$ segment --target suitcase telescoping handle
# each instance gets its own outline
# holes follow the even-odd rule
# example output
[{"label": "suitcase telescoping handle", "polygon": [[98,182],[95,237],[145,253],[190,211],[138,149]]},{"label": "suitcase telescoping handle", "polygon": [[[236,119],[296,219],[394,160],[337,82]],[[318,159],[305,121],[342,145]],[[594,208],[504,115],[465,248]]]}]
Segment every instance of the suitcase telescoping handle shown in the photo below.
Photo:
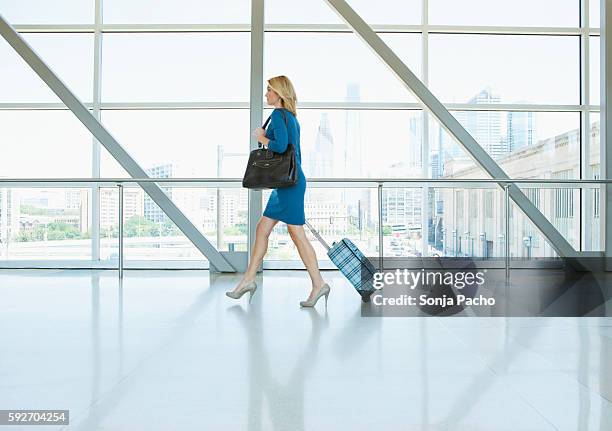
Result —
[{"label": "suitcase telescoping handle", "polygon": [[316,238],[326,249],[328,251],[330,250],[330,246],[328,244],[321,236],[315,228],[306,220],[305,219],[305,223]]}]

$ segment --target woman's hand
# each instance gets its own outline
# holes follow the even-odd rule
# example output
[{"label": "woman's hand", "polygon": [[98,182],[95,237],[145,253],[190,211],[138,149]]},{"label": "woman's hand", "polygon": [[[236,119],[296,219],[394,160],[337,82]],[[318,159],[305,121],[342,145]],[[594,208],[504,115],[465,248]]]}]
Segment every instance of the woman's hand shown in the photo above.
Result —
[{"label": "woman's hand", "polygon": [[253,131],[253,135],[257,140],[260,144],[261,143],[266,149],[269,142],[269,140],[265,135],[265,130],[262,128],[258,128]]},{"label": "woman's hand", "polygon": [[262,138],[265,137],[265,130],[262,128],[258,128],[254,130],[253,135],[257,140],[258,142],[262,142]]}]

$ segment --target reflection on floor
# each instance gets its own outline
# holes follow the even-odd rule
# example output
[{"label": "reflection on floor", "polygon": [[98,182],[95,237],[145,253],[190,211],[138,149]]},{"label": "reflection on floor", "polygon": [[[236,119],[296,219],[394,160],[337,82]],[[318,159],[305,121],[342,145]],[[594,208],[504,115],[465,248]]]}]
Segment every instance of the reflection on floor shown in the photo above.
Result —
[{"label": "reflection on floor", "polygon": [[54,429],[79,430],[339,430],[612,430],[612,318],[471,318],[467,317],[361,318],[359,298],[338,271],[324,272],[332,287],[327,311],[322,300],[315,309],[300,309],[299,301],[308,297],[309,279],[304,271],[265,271],[251,305],[245,296],[236,302],[223,294],[237,282],[239,276],[230,274],[215,275],[204,271],[127,271],[121,285],[114,271],[64,270],[1,270],[0,275],[0,409],[70,409],[70,425]]}]

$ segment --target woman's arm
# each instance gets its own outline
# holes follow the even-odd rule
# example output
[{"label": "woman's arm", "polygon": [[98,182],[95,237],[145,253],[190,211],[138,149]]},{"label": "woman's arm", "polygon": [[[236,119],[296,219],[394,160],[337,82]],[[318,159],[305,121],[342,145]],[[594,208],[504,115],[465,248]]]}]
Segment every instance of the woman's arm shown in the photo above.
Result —
[{"label": "woman's arm", "polygon": [[288,133],[287,126],[284,120],[283,114],[277,109],[272,112],[271,125],[274,132],[274,139],[269,139],[265,136],[265,132],[261,128],[256,130],[258,143],[259,142],[267,148],[278,153],[283,153],[286,151],[288,144]]}]

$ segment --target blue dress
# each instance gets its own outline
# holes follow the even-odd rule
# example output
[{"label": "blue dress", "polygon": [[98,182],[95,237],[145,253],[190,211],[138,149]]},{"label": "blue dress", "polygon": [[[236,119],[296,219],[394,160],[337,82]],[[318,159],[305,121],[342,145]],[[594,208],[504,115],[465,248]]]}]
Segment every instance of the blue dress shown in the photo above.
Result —
[{"label": "blue dress", "polygon": [[[286,150],[288,143],[292,143],[295,148],[297,165],[297,174],[298,180],[295,185],[288,187],[274,189],[270,195],[265,209],[263,215],[272,219],[279,220],[292,225],[305,225],[304,199],[306,186],[306,179],[301,166],[300,130],[300,126],[295,116],[289,111],[283,108],[276,108],[272,113],[272,118],[266,130],[265,136],[270,139],[268,147],[272,151],[281,153]],[[282,109],[286,115],[287,125],[281,111]]]}]

